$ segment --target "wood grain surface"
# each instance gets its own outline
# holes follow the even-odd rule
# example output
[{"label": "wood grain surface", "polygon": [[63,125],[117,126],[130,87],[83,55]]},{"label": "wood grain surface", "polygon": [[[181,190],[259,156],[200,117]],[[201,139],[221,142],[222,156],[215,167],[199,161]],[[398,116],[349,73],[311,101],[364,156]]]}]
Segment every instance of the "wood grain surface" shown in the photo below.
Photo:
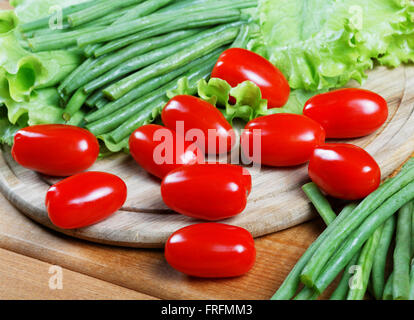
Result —
[{"label": "wood grain surface", "polygon": [[[135,249],[106,246],[72,238],[44,227],[25,216],[0,195],[0,255],[0,299],[48,299],[65,298],[69,299],[120,298],[136,297],[135,292],[146,298],[177,299],[269,299],[282,282],[301,255],[324,228],[323,224],[319,219],[273,234],[258,238],[256,244],[258,255],[256,264],[251,272],[240,278],[221,280],[201,280],[185,276],[171,269],[165,261],[161,250]],[[69,273],[68,279],[73,276],[67,286],[63,283],[65,292],[59,297],[56,292],[46,289],[49,277],[48,268],[52,265],[62,266],[65,275]],[[78,288],[78,283],[89,283],[90,293]],[[0,1],[0,8],[5,8],[5,2]],[[116,294],[111,294],[107,290],[115,290]],[[328,293],[321,297],[326,298]]]}]

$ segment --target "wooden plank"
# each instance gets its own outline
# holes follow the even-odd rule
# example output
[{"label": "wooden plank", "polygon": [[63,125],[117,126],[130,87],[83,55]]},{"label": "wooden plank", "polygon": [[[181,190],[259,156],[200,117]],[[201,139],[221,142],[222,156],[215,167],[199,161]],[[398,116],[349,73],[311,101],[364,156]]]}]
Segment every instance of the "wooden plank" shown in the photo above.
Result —
[{"label": "wooden plank", "polygon": [[2,249],[0,249],[0,299],[10,299],[61,300],[147,300],[155,298],[127,289],[99,280],[56,266],[55,266]]},{"label": "wooden plank", "polygon": [[269,299],[273,293],[277,289],[301,255],[322,230],[323,226],[319,221],[309,223],[256,240],[257,254],[257,261],[252,271],[245,276],[239,278],[219,280],[205,280],[188,277],[172,269],[165,261],[161,250],[130,249],[105,246],[71,238],[45,228],[35,223],[19,212],[0,196],[0,247],[8,250],[52,264],[57,264],[67,269],[99,279],[155,297],[166,299]]}]

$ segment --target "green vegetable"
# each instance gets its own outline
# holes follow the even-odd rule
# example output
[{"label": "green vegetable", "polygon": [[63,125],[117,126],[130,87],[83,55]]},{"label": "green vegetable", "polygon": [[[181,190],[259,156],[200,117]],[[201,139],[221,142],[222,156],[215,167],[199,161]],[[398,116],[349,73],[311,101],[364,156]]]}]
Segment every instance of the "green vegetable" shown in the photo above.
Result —
[{"label": "green vegetable", "polygon": [[35,52],[57,50],[64,49],[73,46],[77,45],[77,39],[83,35],[87,35],[96,31],[102,30],[105,28],[101,26],[93,26],[87,28],[60,33],[48,35],[43,35],[38,37],[32,38],[28,40],[29,47]]},{"label": "green vegetable", "polygon": [[355,272],[355,266],[357,265],[360,254],[360,252],[358,252],[350,261],[346,267],[339,283],[335,290],[332,294],[330,298],[330,300],[345,300],[347,297],[349,291],[350,283],[349,283],[352,276]]},{"label": "green vegetable", "polygon": [[76,12],[72,13],[67,16],[67,20],[72,27],[75,27],[86,23],[100,18],[111,13],[112,12],[129,6],[139,4],[145,0],[134,0],[112,1],[108,0],[106,1],[99,2],[92,6]]},{"label": "green vegetable", "polygon": [[346,219],[336,226],[331,225],[323,232],[321,236],[327,233],[330,233],[325,240],[317,250],[302,272],[301,279],[307,286],[312,287],[328,261],[336,251],[341,244],[368,218],[372,218],[373,214],[380,205],[394,194],[402,189],[414,180],[414,169],[410,166],[411,160],[408,167],[404,172],[389,180],[363,200],[359,205]]},{"label": "green vegetable", "polygon": [[367,289],[376,250],[381,237],[382,230],[382,226],[378,228],[368,240],[363,247],[358,259],[357,265],[360,271],[354,279],[357,282],[354,287],[351,287],[348,293],[347,300],[363,300]]},{"label": "green vegetable", "polygon": [[414,207],[412,201],[400,209],[398,216],[396,235],[396,245],[394,253],[393,292],[393,296],[394,300],[408,300],[410,292],[410,273],[411,251],[411,245],[412,237],[411,233],[412,217]]},{"label": "green vegetable", "polygon": [[[133,21],[122,23],[100,31],[90,33],[83,36],[79,37],[78,42],[79,46],[105,42],[121,38],[150,28],[159,26],[177,19],[182,19],[187,21],[187,28],[195,27],[191,24],[198,16],[200,20],[206,20],[211,19],[211,15],[215,13],[218,18],[228,19],[231,17],[239,18],[240,14],[239,8],[253,7],[257,1],[222,1],[217,3],[212,3],[205,6],[199,6],[192,8],[178,10],[172,14],[169,12],[159,14],[155,14]],[[205,14],[205,18],[203,19],[202,14]]]},{"label": "green vegetable", "polygon": [[[292,298],[295,294],[299,285],[300,281],[300,275],[302,271],[306,265],[320,245],[324,242],[327,237],[329,233],[325,232],[314,242],[310,246],[306,252],[305,252],[291,271],[283,283],[278,290],[273,296],[270,300],[288,300]],[[355,204],[347,205],[331,224],[333,227],[337,225],[353,212],[356,206]]]},{"label": "green vegetable", "polygon": [[78,112],[86,101],[88,97],[89,96],[85,94],[82,89],[79,89],[72,97],[69,101],[65,109],[63,114],[63,118],[65,121],[69,121],[74,114]]},{"label": "green vegetable", "polygon": [[[322,292],[335,278],[339,273],[349,262],[356,253],[374,232],[378,228],[401,207],[410,201],[414,199],[414,182],[411,182],[389,198],[378,208],[358,227],[335,253],[324,267],[322,272],[318,277],[314,283],[314,287],[318,292]],[[305,278],[308,284],[309,283],[309,278]],[[405,176],[409,171],[406,173],[399,176]],[[359,209],[357,207],[353,213]]]},{"label": "green vegetable", "polygon": [[[168,101],[168,98],[164,95],[159,98],[152,100],[154,103],[147,103],[145,99],[151,99],[151,95],[148,95],[147,98],[143,98],[139,101],[143,108],[141,112],[132,116],[118,128],[106,136],[104,141],[107,143],[107,141],[115,143],[119,143],[132,134],[134,130],[143,125],[152,121],[161,113],[162,109]],[[202,79],[206,79],[210,76],[213,65],[206,65],[200,68],[194,68],[187,73],[185,79],[189,87],[196,86],[196,83]],[[172,82],[171,84],[167,85],[162,89],[167,91],[172,90],[178,86],[180,86],[180,83]]]},{"label": "green vegetable", "polygon": [[385,0],[362,1],[356,0],[330,1],[320,0],[264,0],[259,2],[261,35],[250,44],[250,48],[268,57],[287,77],[292,89],[304,89],[310,91],[340,87],[346,84],[351,78],[361,82],[366,76],[364,71],[373,67],[373,59],[381,57],[380,62],[390,65],[389,61],[394,61],[394,65],[403,62],[412,60],[413,44],[412,37],[414,29],[414,21],[412,17],[414,3],[410,1],[398,0],[393,1]]},{"label": "green vegetable", "polygon": [[111,86],[104,90],[104,94],[111,99],[114,100],[118,99],[130,91],[135,87],[153,78],[172,71],[198,58],[211,52],[216,49],[233,41],[236,37],[238,33],[238,29],[234,28],[229,29],[206,38],[202,42],[194,44],[187,48],[178,52],[163,60],[139,71]]},{"label": "green vegetable", "polygon": [[394,214],[384,225],[379,244],[375,254],[373,266],[372,271],[372,286],[374,295],[377,300],[381,299],[383,294],[385,283],[385,268],[386,264],[387,256],[392,239],[394,233],[396,222]]},{"label": "green vegetable", "polygon": [[223,48],[219,48],[219,49],[182,67],[162,76],[153,79],[136,88],[117,100],[109,103],[100,109],[86,116],[86,122],[92,122],[98,120],[114,112],[135,100],[172,81],[195,67],[198,68],[207,65],[212,69],[219,56],[223,50]]},{"label": "green vegetable", "polygon": [[[123,76],[140,69],[146,67],[145,72],[153,70],[155,63],[161,63],[164,61],[172,61],[174,57],[181,55],[184,50],[191,50],[195,47],[199,47],[200,41],[210,41],[227,30],[236,30],[230,27],[232,25],[224,25],[215,28],[206,30],[195,35],[164,47],[162,47],[124,62],[124,63],[99,77],[85,86],[85,91],[89,93],[105,86],[110,82],[118,80]],[[210,45],[215,47],[214,49],[222,46],[222,39]],[[176,66],[171,64],[168,70],[174,71],[175,67]],[[108,95],[109,99],[116,100],[122,96],[112,97]],[[121,81],[126,81],[130,78],[125,78]],[[204,52],[207,53],[212,49],[208,49]],[[229,42],[232,40],[225,40],[225,42]],[[202,56],[203,52],[197,54]],[[107,94],[105,89],[103,93]],[[123,93],[127,93],[130,91],[122,92]],[[181,58],[185,58],[184,54]]]},{"label": "green vegetable", "polygon": [[302,189],[311,201],[324,221],[326,225],[331,224],[337,217],[335,213],[327,200],[323,195],[315,183],[311,182],[303,186]]},{"label": "green vegetable", "polygon": [[313,289],[306,287],[305,287],[295,296],[294,300],[316,300],[318,296],[318,295]]},{"label": "green vegetable", "polygon": [[[127,61],[150,51],[151,51],[151,55],[155,55],[154,50],[161,48],[167,45],[194,35],[200,32],[200,30],[196,29],[194,30],[180,31],[141,41],[115,53],[108,56],[106,56],[97,63],[83,71],[80,75],[75,78],[68,87],[67,92],[70,93],[107,72],[118,66],[118,70],[123,68],[122,64]],[[87,88],[88,93],[92,91]]]},{"label": "green vegetable", "polygon": [[[106,1],[108,0],[95,0],[91,1],[75,0],[76,1],[70,0],[40,1],[36,0],[25,1],[13,0],[9,3],[16,8],[16,12],[21,20],[26,21],[30,21],[23,24],[19,27],[22,32],[26,32],[38,29],[47,28],[49,27],[49,23],[57,18],[56,11],[54,15],[48,15],[51,7],[54,5],[57,9],[62,7],[62,19],[65,20],[68,15],[90,7],[100,2]],[[35,19],[41,16],[47,16],[40,19]]]},{"label": "green vegetable", "polygon": [[6,81],[8,84],[8,94],[6,98],[9,96],[15,101],[20,102],[28,99],[31,93],[34,89],[54,86],[67,76],[73,69],[77,67],[81,60],[79,55],[74,53],[62,51],[43,52],[37,54],[33,54],[24,49],[20,44],[14,33],[9,33],[0,37],[0,81]]}]

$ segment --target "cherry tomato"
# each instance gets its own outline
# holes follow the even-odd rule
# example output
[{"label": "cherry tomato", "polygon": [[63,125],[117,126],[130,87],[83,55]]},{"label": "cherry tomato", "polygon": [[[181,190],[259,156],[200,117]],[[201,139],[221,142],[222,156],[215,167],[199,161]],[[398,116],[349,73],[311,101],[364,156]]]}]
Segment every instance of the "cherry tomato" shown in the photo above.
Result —
[{"label": "cherry tomato", "polygon": [[251,180],[243,174],[243,170],[238,170],[227,164],[194,164],[196,165],[184,166],[169,173],[164,179],[161,185],[161,193],[165,204],[173,210],[181,214],[200,219],[215,221],[235,216],[242,212],[246,208],[248,192],[251,187]]},{"label": "cherry tomato", "polygon": [[227,81],[233,87],[247,80],[249,80],[256,84],[261,90],[263,98],[268,100],[268,108],[279,108],[284,106],[289,99],[290,89],[288,82],[280,70],[267,60],[259,55],[246,49],[232,48],[227,50],[219,57],[218,61],[213,70],[212,74],[212,78],[219,78]]},{"label": "cherry tomato", "polygon": [[256,163],[260,163],[264,165],[280,167],[300,165],[307,162],[310,158],[315,147],[320,144],[324,143],[325,139],[324,129],[316,122],[302,115],[290,114],[276,114],[258,118],[253,120],[248,123],[241,137],[241,144],[244,155],[249,159]]},{"label": "cherry tomato", "polygon": [[165,256],[167,261],[174,269],[191,276],[206,278],[220,278],[241,276],[246,273],[253,267],[256,257],[256,251],[254,241],[251,234],[246,230],[242,228],[218,223],[205,223],[192,225],[181,229],[176,232],[168,239],[165,249]]},{"label": "cherry tomato", "polygon": [[194,144],[185,141],[184,137],[179,137],[173,130],[157,125],[146,125],[136,130],[131,136],[129,142],[130,150],[131,154],[137,163],[147,171],[152,174],[162,179],[167,173],[183,165],[198,163],[204,163],[204,154]]},{"label": "cherry tomato", "polygon": [[69,176],[86,170],[92,166],[96,160],[99,154],[99,143],[92,133],[84,129],[78,127],[66,125],[36,125],[19,130],[14,137],[14,144],[12,150],[12,157],[22,166],[41,173],[53,176]]},{"label": "cherry tomato", "polygon": [[183,135],[190,139],[189,135],[195,134],[192,141],[197,142],[200,149],[210,154],[220,154],[229,152],[235,144],[235,134],[232,127],[227,121],[221,112],[217,108],[201,99],[192,96],[184,95],[179,95],[170,100],[164,108],[162,114],[162,120],[165,126],[180,133],[176,126],[180,126],[179,121],[184,123]]},{"label": "cherry tomato", "polygon": [[97,223],[105,219],[120,209],[126,200],[127,194],[127,188],[124,182],[118,177],[109,173],[97,172],[84,172],[65,179],[50,187],[46,196],[46,205],[50,220],[58,227],[64,229],[72,229],[84,227]]},{"label": "cherry tomato", "polygon": [[309,164],[309,175],[313,182],[319,186],[324,191],[331,196],[342,199],[351,200],[361,199],[367,196],[378,188],[380,184],[381,176],[380,168],[374,159],[364,150],[356,146],[349,144],[327,144],[317,147],[314,151]]},{"label": "cherry tomato", "polygon": [[365,136],[370,134],[382,126],[388,118],[388,109],[387,102],[379,95],[373,92],[367,90],[348,88],[317,95],[309,100],[306,104],[304,110],[304,115],[320,123],[324,128],[326,132],[327,138],[353,138]]}]

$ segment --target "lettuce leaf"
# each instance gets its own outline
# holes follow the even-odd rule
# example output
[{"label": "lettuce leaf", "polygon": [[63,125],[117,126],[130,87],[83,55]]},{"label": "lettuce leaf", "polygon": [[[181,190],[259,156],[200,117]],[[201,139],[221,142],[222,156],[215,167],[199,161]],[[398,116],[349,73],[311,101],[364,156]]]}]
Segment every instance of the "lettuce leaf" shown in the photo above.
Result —
[{"label": "lettuce leaf", "polygon": [[[310,91],[340,87],[345,85],[351,78],[360,82],[366,77],[365,71],[373,67],[373,58],[389,65],[412,60],[411,55],[406,53],[412,50],[412,43],[408,41],[410,35],[414,34],[413,10],[414,2],[406,0],[372,0],[368,1],[352,0],[261,0],[259,5],[261,34],[249,44],[249,48],[269,58],[287,77],[292,88]],[[410,49],[404,51],[398,47],[403,43],[408,45]]]}]

